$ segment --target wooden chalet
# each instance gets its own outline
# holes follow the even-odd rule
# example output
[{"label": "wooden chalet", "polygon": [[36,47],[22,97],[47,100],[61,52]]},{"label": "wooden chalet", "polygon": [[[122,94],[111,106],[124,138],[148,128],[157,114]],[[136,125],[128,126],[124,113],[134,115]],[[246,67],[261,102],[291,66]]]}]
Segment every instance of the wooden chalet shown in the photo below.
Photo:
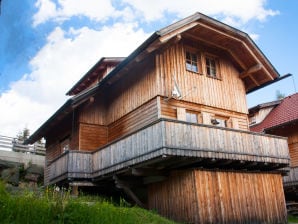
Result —
[{"label": "wooden chalet", "polygon": [[126,58],[102,58],[68,93],[72,97],[30,137],[29,142],[34,142],[42,137],[46,137],[46,155],[45,184],[68,185],[74,189],[90,187],[99,192],[104,192],[103,188],[110,190],[118,188],[139,205],[157,211],[162,215],[178,221],[190,223],[286,223],[286,208],[282,183],[283,169],[289,166],[289,154],[286,138],[251,132],[249,130],[246,94],[281,78],[273,66],[247,34],[202,14],[196,13],[191,16],[177,22],[154,33],[142,44]]},{"label": "wooden chalet", "polygon": [[[290,157],[290,169],[289,174],[283,177],[283,182],[286,200],[287,202],[288,212],[294,215],[298,216],[298,149],[298,92],[281,100],[267,103],[259,105],[248,110],[251,118],[256,117],[260,114],[265,114],[262,120],[252,125],[251,125],[250,129],[253,131],[276,135],[283,136],[288,138],[288,142]],[[268,107],[263,108],[263,105],[272,105],[272,108],[268,111]]]}]

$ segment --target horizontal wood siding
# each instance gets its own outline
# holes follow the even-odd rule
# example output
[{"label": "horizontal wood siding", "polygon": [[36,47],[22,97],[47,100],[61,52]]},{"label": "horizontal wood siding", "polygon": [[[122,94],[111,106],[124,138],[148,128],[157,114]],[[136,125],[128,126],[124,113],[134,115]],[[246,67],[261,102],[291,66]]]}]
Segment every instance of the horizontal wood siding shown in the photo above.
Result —
[{"label": "horizontal wood siding", "polygon": [[107,102],[108,102],[106,114],[106,121],[108,125],[116,121],[125,115],[136,109],[151,99],[157,96],[156,77],[154,70],[154,59],[151,57],[147,57],[146,60],[136,63],[133,69],[129,70],[129,73],[125,74],[123,79],[118,80],[110,86],[110,90],[106,92]]},{"label": "horizontal wood siding", "polygon": [[102,94],[97,94],[85,102],[79,109],[78,114],[78,118],[79,122],[84,123],[94,124],[101,125],[106,125],[105,114],[106,116],[106,112],[105,99],[107,97]]},{"label": "horizontal wood siding", "polygon": [[156,97],[148,102],[131,112],[108,126],[108,142],[110,142],[124,135],[130,134],[131,133],[151,123],[156,120],[157,120],[158,116],[157,101]]},{"label": "horizontal wood siding", "polygon": [[204,105],[187,102],[183,100],[178,100],[172,99],[162,98],[160,102],[161,102],[161,117],[166,118],[173,119],[177,119],[177,108],[183,108],[189,111],[196,112],[199,114],[203,112],[212,115],[220,116],[225,117],[229,119],[236,119],[237,124],[237,128],[236,129],[244,130],[248,130],[248,123],[247,114],[238,112],[225,110],[220,108],[216,108]]},{"label": "horizontal wood siding", "polygon": [[186,171],[174,172],[166,181],[150,185],[148,192],[148,204],[150,209],[156,210],[162,215],[181,222],[194,223],[286,223],[287,216],[282,183],[282,178],[280,174],[249,173],[239,172],[229,172],[194,170],[192,171]]},{"label": "horizontal wood siding", "polygon": [[99,148],[107,143],[107,128],[106,126],[96,125],[81,123],[80,126],[80,140],[79,146],[80,144],[80,150],[83,150],[92,151]]},{"label": "horizontal wood siding", "polygon": [[[247,113],[247,109],[245,89],[243,82],[239,77],[239,73],[228,59],[220,55],[220,69],[221,79],[210,78],[205,74],[200,74],[187,71],[185,65],[185,46],[181,43],[172,46],[157,54],[156,63],[157,72],[160,80],[159,91],[160,95],[170,97],[174,86],[173,76],[175,76],[178,86],[183,96],[183,100],[195,103],[242,113]],[[208,48],[203,49],[208,52]],[[196,43],[196,45],[200,45],[200,43]]]}]

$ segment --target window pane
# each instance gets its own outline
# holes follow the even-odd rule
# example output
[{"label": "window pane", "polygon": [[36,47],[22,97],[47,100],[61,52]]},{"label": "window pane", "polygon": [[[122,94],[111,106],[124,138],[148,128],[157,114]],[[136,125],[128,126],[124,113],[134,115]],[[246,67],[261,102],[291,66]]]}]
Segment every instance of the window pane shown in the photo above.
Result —
[{"label": "window pane", "polygon": [[194,72],[198,72],[198,60],[197,55],[189,52],[186,52],[186,69]]},{"label": "window pane", "polygon": [[208,57],[206,57],[206,71],[209,76],[217,77],[215,76],[217,76],[216,65],[216,60],[212,58]]},{"label": "window pane", "polygon": [[187,122],[198,123],[197,116],[197,114],[195,113],[186,112],[186,120]]}]

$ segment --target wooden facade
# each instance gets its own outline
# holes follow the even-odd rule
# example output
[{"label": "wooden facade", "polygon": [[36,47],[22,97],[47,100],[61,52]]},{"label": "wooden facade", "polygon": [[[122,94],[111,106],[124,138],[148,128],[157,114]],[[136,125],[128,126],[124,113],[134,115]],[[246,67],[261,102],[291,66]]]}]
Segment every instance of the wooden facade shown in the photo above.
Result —
[{"label": "wooden facade", "polygon": [[161,214],[171,219],[189,223],[251,223],[285,223],[286,217],[285,201],[282,189],[282,181],[278,174],[255,173],[243,172],[219,171],[194,170],[172,172],[171,176],[165,181],[149,186],[149,208],[157,211]]},{"label": "wooden facade", "polygon": [[[158,209],[162,214],[180,221],[199,223],[227,223],[232,220],[241,223],[285,222],[285,207],[282,188],[280,184],[284,170],[289,164],[289,153],[285,138],[249,132],[246,99],[246,93],[278,78],[279,74],[246,34],[198,13],[155,33],[149,38],[126,59],[103,58],[67,93],[73,96],[35,133],[30,137],[29,142],[44,136],[47,141],[45,185],[53,184],[75,186],[99,186],[115,183],[111,188],[119,187],[139,205]],[[176,191],[180,192],[179,198],[171,207],[171,200]],[[182,208],[180,202],[184,196],[188,198]],[[258,210],[261,204],[265,206],[263,214]],[[232,195],[230,189],[232,184],[237,193]],[[209,203],[208,210],[202,208],[205,203]],[[210,195],[203,193],[201,189],[206,189]],[[143,195],[136,192],[147,192]],[[177,217],[172,215],[178,211]],[[270,187],[271,192],[265,192]],[[235,210],[228,212],[227,208]],[[168,188],[173,190],[166,192]]]}]

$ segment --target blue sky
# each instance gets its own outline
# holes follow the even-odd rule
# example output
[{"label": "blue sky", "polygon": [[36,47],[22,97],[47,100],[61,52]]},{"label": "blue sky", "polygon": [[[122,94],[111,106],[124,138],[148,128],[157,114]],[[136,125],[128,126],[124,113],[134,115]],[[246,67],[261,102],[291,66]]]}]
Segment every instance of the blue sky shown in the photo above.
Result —
[{"label": "blue sky", "polygon": [[0,135],[6,135],[15,136],[17,132],[26,127],[33,131],[37,128],[62,105],[67,98],[65,94],[76,81],[103,56],[127,56],[150,35],[155,31],[161,28],[198,11],[215,18],[248,33],[271,62],[280,74],[292,73],[295,79],[289,78],[250,94],[247,98],[249,107],[261,103],[275,99],[276,91],[289,95],[295,92],[293,79],[298,90],[298,46],[296,42],[298,34],[297,19],[298,0],[251,0],[247,1],[231,0],[166,0],[162,1],[156,0],[147,1],[139,0],[27,0],[20,1],[14,0],[2,0],[0,22]]}]

